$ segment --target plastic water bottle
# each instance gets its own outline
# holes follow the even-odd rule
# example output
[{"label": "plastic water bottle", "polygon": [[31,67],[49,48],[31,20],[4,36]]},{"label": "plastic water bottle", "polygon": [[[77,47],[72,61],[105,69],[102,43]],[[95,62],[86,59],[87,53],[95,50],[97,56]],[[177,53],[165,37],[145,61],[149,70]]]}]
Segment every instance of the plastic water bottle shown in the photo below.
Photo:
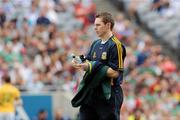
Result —
[{"label": "plastic water bottle", "polygon": [[74,62],[81,64],[79,63],[83,63],[82,62],[80,58],[80,56],[75,56],[77,55],[72,54],[73,61],[76,61]]}]

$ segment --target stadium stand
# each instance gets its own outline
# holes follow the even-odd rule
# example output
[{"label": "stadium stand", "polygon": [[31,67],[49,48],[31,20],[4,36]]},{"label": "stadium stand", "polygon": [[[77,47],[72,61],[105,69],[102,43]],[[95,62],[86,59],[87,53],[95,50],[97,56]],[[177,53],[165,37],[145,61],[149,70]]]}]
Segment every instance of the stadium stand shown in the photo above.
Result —
[{"label": "stadium stand", "polygon": [[177,53],[177,59],[180,59],[178,52],[180,50],[179,43],[179,37],[178,39],[180,29],[179,27],[180,25],[178,12],[180,8],[180,2],[175,0],[134,0],[136,1],[129,0],[129,2],[125,1],[124,0],[124,5],[127,11],[136,19],[138,19],[137,21],[152,33],[157,39],[162,44],[163,44],[169,49],[173,52]]},{"label": "stadium stand", "polygon": [[[70,62],[72,59],[71,54],[85,54],[89,46],[96,37],[93,31],[93,22],[95,13],[99,6],[95,6],[98,1],[86,0],[2,0],[0,2],[0,79],[5,74],[10,74],[14,84],[21,90],[24,104],[24,111],[27,112],[28,118],[36,119],[38,113],[46,108],[38,108],[34,110],[41,102],[42,106],[47,105],[47,112],[52,119],[59,116],[71,119],[76,118],[77,110],[73,110],[70,105],[70,100],[73,94],[77,91],[77,87],[82,77],[83,72],[77,71],[71,67]],[[145,0],[121,0],[113,1],[121,11],[115,11],[116,25],[114,31],[117,36],[123,41],[127,48],[127,56],[125,66],[125,77],[123,85],[125,99],[123,105],[121,116],[121,120],[133,120],[137,119],[148,120],[177,120],[180,116],[180,96],[179,92],[180,84],[180,70],[171,57],[167,56],[163,47],[155,43],[153,37],[143,32],[141,28],[134,25],[134,21],[127,19],[128,14],[132,19],[148,27],[153,33],[174,48],[179,48],[180,43],[179,22],[179,14],[175,14],[171,16],[163,16],[156,11],[151,9],[152,2]],[[34,100],[40,100],[35,104],[29,104]],[[61,111],[65,111],[65,113],[61,115]],[[33,109],[27,109],[31,107]]]}]

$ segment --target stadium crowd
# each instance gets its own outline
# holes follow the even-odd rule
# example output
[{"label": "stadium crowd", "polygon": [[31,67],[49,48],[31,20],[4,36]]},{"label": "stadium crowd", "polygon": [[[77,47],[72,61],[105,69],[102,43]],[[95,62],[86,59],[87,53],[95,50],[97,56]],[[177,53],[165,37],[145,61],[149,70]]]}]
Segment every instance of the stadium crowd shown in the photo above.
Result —
[{"label": "stadium crowd", "polygon": [[[93,22],[96,11],[96,7],[92,0],[12,0],[2,0],[0,4],[0,78],[5,74],[10,74],[14,84],[18,86],[21,91],[33,91],[35,92],[61,90],[76,92],[78,84],[82,77],[83,73],[72,68],[70,62],[72,59],[72,53],[79,55],[81,54],[85,54],[89,46],[96,37],[93,31]],[[172,59],[164,53],[162,47],[154,43],[152,37],[148,35],[141,35],[140,30],[132,25],[132,23],[124,17],[122,13],[120,13],[115,17],[116,21],[114,31],[117,36],[126,45],[127,51],[127,56],[125,62],[125,72],[124,81],[122,85],[124,92],[125,98],[121,114],[121,120],[177,120],[180,116],[180,88],[180,70]]]}]

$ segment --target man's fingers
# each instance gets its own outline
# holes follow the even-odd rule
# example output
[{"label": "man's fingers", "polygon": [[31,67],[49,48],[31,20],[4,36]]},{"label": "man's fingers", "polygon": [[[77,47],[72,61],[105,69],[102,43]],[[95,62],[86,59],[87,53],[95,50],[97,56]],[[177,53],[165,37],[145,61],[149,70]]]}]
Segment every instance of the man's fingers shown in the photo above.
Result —
[{"label": "man's fingers", "polygon": [[72,61],[73,64],[77,64],[77,62],[74,58]]},{"label": "man's fingers", "polygon": [[81,65],[75,61],[73,61],[71,62],[73,67],[75,68],[79,68],[77,69],[81,68]]}]

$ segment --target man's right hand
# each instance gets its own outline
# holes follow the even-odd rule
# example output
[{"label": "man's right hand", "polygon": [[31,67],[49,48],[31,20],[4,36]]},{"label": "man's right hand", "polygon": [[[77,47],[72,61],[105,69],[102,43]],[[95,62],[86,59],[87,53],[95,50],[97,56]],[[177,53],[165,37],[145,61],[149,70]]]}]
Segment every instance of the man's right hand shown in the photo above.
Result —
[{"label": "man's right hand", "polygon": [[78,63],[74,58],[71,63],[72,66],[77,69],[80,69],[81,67],[80,63]]},{"label": "man's right hand", "polygon": [[89,67],[88,63],[89,62],[79,63],[74,59],[73,58],[72,62],[71,62],[73,67],[77,69],[81,69],[85,71],[89,70],[88,69],[88,65]]}]

